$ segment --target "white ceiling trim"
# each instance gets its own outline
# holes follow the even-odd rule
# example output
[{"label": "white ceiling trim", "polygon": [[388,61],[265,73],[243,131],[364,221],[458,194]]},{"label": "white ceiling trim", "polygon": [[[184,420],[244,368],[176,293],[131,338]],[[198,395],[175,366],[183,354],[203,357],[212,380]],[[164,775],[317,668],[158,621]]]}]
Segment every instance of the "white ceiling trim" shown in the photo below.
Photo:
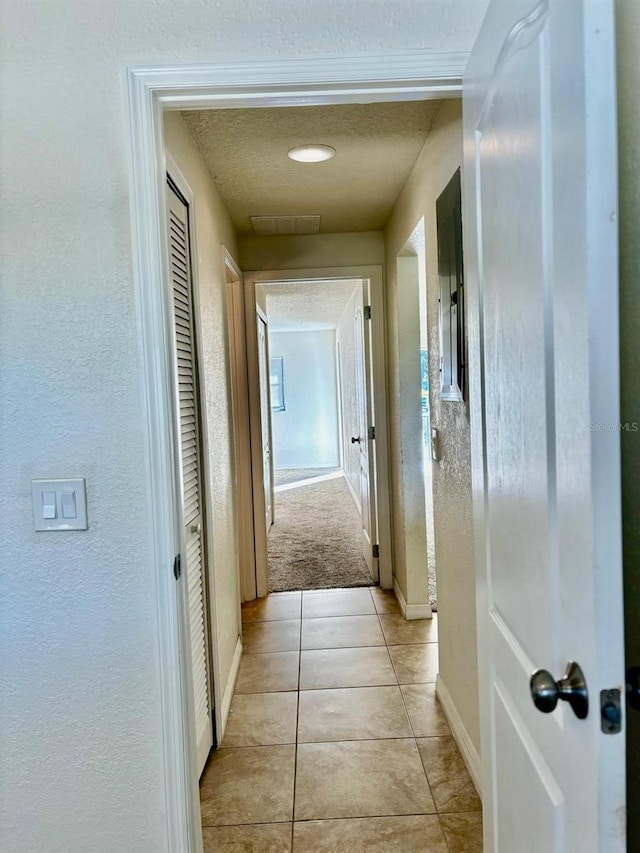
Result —
[{"label": "white ceiling trim", "polygon": [[137,67],[129,69],[129,80],[137,80],[168,109],[202,109],[262,106],[272,106],[352,103],[357,96],[358,102],[455,97],[462,92],[462,79],[469,57],[469,52],[444,52],[425,50],[402,54],[373,54],[351,57],[321,57],[184,66]]}]

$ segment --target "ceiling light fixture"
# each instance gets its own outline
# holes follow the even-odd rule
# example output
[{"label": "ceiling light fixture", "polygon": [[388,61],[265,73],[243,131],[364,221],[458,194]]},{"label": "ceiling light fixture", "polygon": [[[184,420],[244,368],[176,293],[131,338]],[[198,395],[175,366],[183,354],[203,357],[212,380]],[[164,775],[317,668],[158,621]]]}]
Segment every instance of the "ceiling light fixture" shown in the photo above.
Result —
[{"label": "ceiling light fixture", "polygon": [[288,157],[293,160],[306,163],[314,163],[329,160],[335,156],[336,151],[332,146],[321,144],[304,144],[306,145],[296,146],[288,151]]}]

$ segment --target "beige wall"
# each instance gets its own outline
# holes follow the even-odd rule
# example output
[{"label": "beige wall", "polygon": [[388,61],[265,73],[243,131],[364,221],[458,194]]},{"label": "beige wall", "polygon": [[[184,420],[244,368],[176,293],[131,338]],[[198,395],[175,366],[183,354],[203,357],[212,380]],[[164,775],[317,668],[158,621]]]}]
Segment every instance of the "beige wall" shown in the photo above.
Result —
[{"label": "beige wall", "polygon": [[166,147],[194,194],[197,252],[197,265],[199,316],[199,340],[204,375],[200,378],[204,407],[204,424],[209,452],[207,461],[210,492],[209,525],[212,535],[208,557],[211,606],[219,661],[220,697],[226,689],[237,642],[241,632],[237,529],[235,514],[235,482],[232,414],[228,377],[229,369],[226,305],[226,283],[223,258],[223,246],[236,258],[237,252],[234,228],[203,161],[179,113],[169,111],[164,118]]},{"label": "beige wall", "polygon": [[[433,466],[433,481],[440,659],[440,675],[478,752],[480,748],[476,642],[475,581],[471,488],[470,430],[467,404],[439,401],[439,371],[437,248],[435,210],[436,199],[462,161],[461,105],[459,101],[443,102],[434,127],[395,208],[386,230],[386,252],[391,414],[391,468],[393,499],[393,528],[401,531],[411,507],[407,502],[405,479],[413,477],[402,442],[400,414],[411,401],[406,396],[419,393],[419,385],[414,389],[403,386],[395,366],[401,361],[404,338],[398,331],[398,308],[401,303],[397,288],[396,259],[423,216],[425,224],[425,237],[430,383],[431,423],[439,430],[441,460]],[[400,584],[412,584],[407,572],[411,556],[397,546],[394,557],[396,575]],[[427,578],[425,565],[415,567]]]},{"label": "beige wall", "polygon": [[[640,114],[639,105],[640,77],[640,6],[636,0],[619,0],[617,4],[619,146],[621,367],[621,422],[640,423],[640,342],[638,334],[640,327],[640,241],[637,236],[640,219]],[[627,666],[640,664],[640,433],[622,431],[624,564],[625,576],[625,611]],[[636,806],[640,801],[640,713],[631,711],[628,716],[628,780],[629,850],[640,850],[640,809]]]},{"label": "beige wall", "polygon": [[390,324],[398,360],[390,360],[388,369],[395,377],[394,397],[400,402],[394,416],[393,442],[399,453],[399,464],[392,467],[395,472],[392,502],[398,523],[394,528],[394,567],[396,580],[407,606],[407,618],[430,616],[429,591],[425,579],[427,561],[424,450],[421,401],[420,326],[420,287],[426,288],[425,277],[421,275],[420,257],[424,257],[424,228],[422,218],[418,227],[401,249],[402,256],[389,259],[390,268],[389,281],[393,288],[388,301],[394,300],[394,317]]},{"label": "beige wall", "polygon": [[384,237],[382,232],[356,232],[356,233],[271,237],[239,237],[239,261],[243,270],[250,271],[288,269],[309,269],[326,267],[380,265],[384,264]]}]

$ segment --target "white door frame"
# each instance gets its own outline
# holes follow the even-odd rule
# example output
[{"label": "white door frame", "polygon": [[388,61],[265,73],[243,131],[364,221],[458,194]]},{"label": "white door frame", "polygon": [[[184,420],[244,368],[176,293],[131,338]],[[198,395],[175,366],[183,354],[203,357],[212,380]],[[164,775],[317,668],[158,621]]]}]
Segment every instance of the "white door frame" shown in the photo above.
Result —
[{"label": "white door frame", "polygon": [[179,489],[176,467],[176,438],[171,421],[176,392],[171,362],[172,311],[170,297],[167,238],[164,226],[164,186],[166,171],[163,128],[163,110],[291,106],[446,98],[460,96],[462,75],[468,59],[468,53],[444,53],[426,50],[403,54],[285,59],[200,65],[130,67],[126,72],[129,101],[130,177],[134,287],[137,313],[143,398],[147,431],[146,481],[149,525],[146,535],[155,566],[158,631],[157,642],[162,710],[163,762],[168,846],[172,853],[202,851],[197,782],[189,759],[190,732],[181,682],[184,667],[179,646],[184,631],[172,568],[174,558],[181,548]]},{"label": "white door frame", "polygon": [[[256,349],[253,343],[256,336],[255,326],[249,326],[249,315],[253,313],[251,307],[256,305],[256,285],[285,282],[292,283],[352,280],[369,282],[372,313],[371,337],[373,342],[371,358],[376,436],[373,448],[377,483],[369,485],[377,490],[376,523],[379,548],[379,581],[382,588],[393,589],[391,527],[391,511],[389,481],[388,442],[388,421],[386,363],[386,327],[382,267],[375,265],[358,267],[330,267],[305,269],[245,271],[244,280],[246,291],[247,336],[250,383],[253,387],[253,405],[256,405],[255,372]],[[256,525],[256,574],[258,595],[266,594],[268,583],[268,567],[266,537],[261,533],[260,518],[264,518],[264,507],[260,499],[262,486],[260,482],[254,480],[254,493]],[[254,478],[258,475],[262,465],[261,460],[254,468]]]},{"label": "white door frame", "polygon": [[235,473],[235,508],[238,530],[238,549],[241,597],[243,601],[254,600],[257,594],[256,586],[253,507],[253,483],[251,465],[251,447],[249,431],[243,427],[249,423],[249,400],[247,376],[247,361],[243,274],[230,254],[225,250],[225,266],[227,289],[227,310],[230,350],[231,384],[233,411],[233,422]]},{"label": "white door frame", "polygon": [[[250,274],[244,274],[245,320],[245,347],[247,362],[247,374],[249,405],[249,428],[251,444],[251,467],[253,490],[254,566],[256,597],[265,597],[268,593],[268,563],[267,548],[268,532],[266,520],[266,512],[264,470],[263,418],[267,419],[267,430],[269,434],[272,502],[272,518],[273,516],[273,445],[271,415],[270,408],[267,412],[263,412],[259,362],[258,321],[264,322],[268,334],[268,318],[256,301],[255,286]],[[266,343],[268,372],[268,337]]]}]

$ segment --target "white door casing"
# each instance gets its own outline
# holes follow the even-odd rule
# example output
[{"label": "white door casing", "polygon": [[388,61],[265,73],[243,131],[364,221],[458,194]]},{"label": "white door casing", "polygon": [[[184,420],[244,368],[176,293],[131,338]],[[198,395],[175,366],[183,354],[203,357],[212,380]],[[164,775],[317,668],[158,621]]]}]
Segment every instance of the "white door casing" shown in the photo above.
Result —
[{"label": "white door casing", "polygon": [[277,283],[354,278],[363,281],[363,300],[372,307],[372,320],[367,320],[363,335],[364,399],[364,414],[366,425],[376,425],[376,441],[367,438],[366,464],[369,504],[366,534],[363,522],[363,543],[378,544],[380,558],[371,558],[372,577],[387,589],[392,587],[390,527],[387,468],[386,378],[385,373],[384,318],[381,271],[379,267],[345,268],[244,272],[248,372],[251,413],[251,447],[254,494],[255,551],[256,592],[258,597],[266,595],[268,590],[268,563],[266,541],[271,516],[268,506],[267,477],[271,477],[271,490],[273,481],[272,467],[267,471],[263,448],[264,444],[263,427],[270,426],[271,420],[263,421],[260,413],[264,405],[260,379],[259,327],[267,320],[256,304],[255,285],[276,281]]},{"label": "white door casing", "polygon": [[260,410],[259,414],[261,429],[261,446],[265,520],[265,526],[267,537],[274,520],[273,508],[274,500],[274,486],[271,429],[271,416],[268,341],[268,319],[258,307],[256,321],[257,327],[258,351],[258,371]]},{"label": "white door casing", "polygon": [[[170,358],[171,286],[167,247],[165,188],[166,177],[163,126],[163,109],[191,109],[303,105],[455,97],[461,90],[462,73],[468,58],[467,52],[448,52],[429,49],[394,55],[291,58],[279,61],[196,64],[136,66],[127,69],[133,268],[147,442],[148,537],[152,547],[158,620],[157,642],[160,671],[165,815],[169,849],[174,853],[197,853],[202,850],[198,787],[192,767],[189,700],[181,688],[185,675],[181,650],[184,645],[183,595],[170,570],[181,540],[176,437],[171,420],[177,394]],[[376,393],[377,449],[381,508],[379,522],[381,584],[388,589],[392,586],[387,451],[385,348],[373,353],[382,393]],[[384,341],[384,310],[372,322],[377,328],[376,339]],[[372,272],[375,292],[381,294],[382,283],[380,267]],[[364,267],[354,273],[369,274]]]},{"label": "white door casing", "polygon": [[[506,853],[621,853],[625,848],[624,734],[604,735],[600,727],[600,690],[624,688],[618,408],[618,374],[615,75],[612,2],[608,0],[493,0],[475,46],[464,81],[465,213],[465,265],[469,294],[472,450],[476,545],[485,850]],[[561,701],[552,713],[543,714],[533,706],[528,682],[534,669],[545,668],[558,680],[571,659],[581,664],[588,685],[590,706],[586,720],[578,719],[567,702]]]},{"label": "white door casing", "polygon": [[[374,582],[378,580],[378,559],[374,555],[373,547],[376,543],[376,517],[375,472],[373,454],[369,452],[370,443],[369,428],[374,426],[372,415],[373,409],[371,397],[371,371],[370,344],[366,327],[369,322],[364,316],[362,299],[358,299],[354,317],[355,362],[356,372],[356,387],[358,414],[358,435],[353,437],[358,440],[360,473],[360,508],[362,527],[362,541],[363,555]],[[367,290],[367,282],[363,282],[363,289]]]},{"label": "white door casing", "polygon": [[179,414],[181,491],[185,549],[182,564],[188,602],[188,629],[190,645],[191,680],[196,748],[196,768],[201,774],[213,742],[209,648],[209,635],[206,600],[205,551],[203,508],[202,456],[197,359],[195,349],[195,339],[188,206],[169,182],[167,186],[167,222],[171,277],[173,289],[173,311]]},{"label": "white door casing", "polygon": [[230,254],[225,249],[225,271],[227,282],[227,310],[231,379],[231,390],[233,418],[236,506],[238,525],[238,551],[242,600],[253,600],[256,596],[256,582],[255,563],[251,457],[251,442],[249,425],[249,393],[247,379],[247,362],[244,299],[242,274]]}]

